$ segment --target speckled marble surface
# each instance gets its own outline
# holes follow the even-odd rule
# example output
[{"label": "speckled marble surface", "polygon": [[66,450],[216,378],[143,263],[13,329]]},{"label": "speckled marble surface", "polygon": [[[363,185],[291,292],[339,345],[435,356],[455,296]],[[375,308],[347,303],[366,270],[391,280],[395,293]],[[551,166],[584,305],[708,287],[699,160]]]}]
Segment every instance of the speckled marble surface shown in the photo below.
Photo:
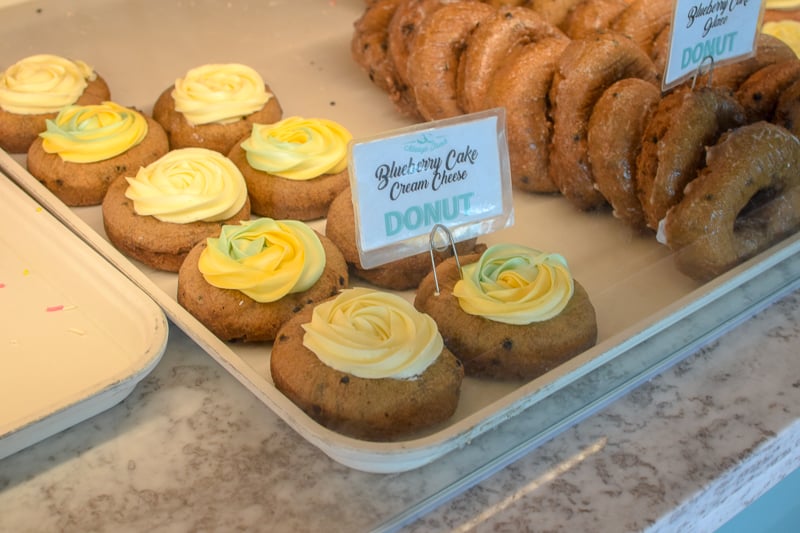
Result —
[{"label": "speckled marble surface", "polygon": [[[402,474],[378,475],[354,471],[333,462],[297,436],[174,326],[167,350],[159,366],[119,405],[66,431],[0,461],[0,531],[98,531],[359,530],[375,529],[475,467],[474,455],[492,452],[492,441],[477,442],[419,470]],[[521,531],[708,531],[714,529],[800,464],[800,358],[800,293],[796,291],[688,358],[478,484],[406,525],[407,531]],[[493,437],[514,429],[503,426]]]}]

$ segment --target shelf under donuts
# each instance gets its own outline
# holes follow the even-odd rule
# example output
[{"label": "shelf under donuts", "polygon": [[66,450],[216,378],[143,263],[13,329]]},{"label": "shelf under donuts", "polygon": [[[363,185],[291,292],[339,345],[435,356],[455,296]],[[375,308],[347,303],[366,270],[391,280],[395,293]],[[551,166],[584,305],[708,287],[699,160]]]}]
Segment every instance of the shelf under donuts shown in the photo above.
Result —
[{"label": "shelf under donuts", "polygon": [[[373,472],[396,472],[418,468],[468,444],[477,437],[525,411],[538,408],[551,414],[541,427],[531,431],[531,442],[542,441],[617,395],[688,354],[688,350],[714,338],[740,320],[800,283],[800,235],[795,235],[734,270],[705,285],[694,282],[676,270],[670,252],[650,234],[635,234],[605,211],[581,213],[560,196],[543,196],[514,192],[515,226],[483,238],[485,243],[514,242],[565,255],[576,278],[586,287],[598,313],[599,340],[596,346],[530,383],[503,383],[466,378],[458,410],[451,420],[413,439],[391,443],[368,442],[339,435],[315,423],[276,390],[269,375],[269,344],[223,343],[175,302],[177,275],[156,271],[122,256],[105,238],[99,207],[68,209],[24,170],[24,158],[0,153],[0,165],[19,185],[161,305],[169,318],[297,432],[333,459],[352,468]],[[149,111],[160,92],[191,66],[218,61],[234,61],[248,64],[261,72],[280,100],[286,116],[295,115],[326,117],[343,123],[359,139],[410,124],[396,113],[386,94],[377,89],[350,59],[349,44],[353,21],[361,14],[364,2],[309,2],[305,8],[296,2],[257,3],[252,5],[138,2],[137,25],[116,23],[121,9],[135,13],[128,1],[92,2],[43,2],[40,13],[24,4],[5,9],[0,21],[0,33],[7,42],[21,43],[18,48],[0,50],[0,64],[10,64],[24,54],[46,50],[86,60],[107,78],[115,101]],[[236,34],[217,39],[225,27],[236,27]],[[594,391],[576,401],[576,387]],[[324,232],[324,220],[311,225]],[[140,27],[149,29],[143,40]]]}]

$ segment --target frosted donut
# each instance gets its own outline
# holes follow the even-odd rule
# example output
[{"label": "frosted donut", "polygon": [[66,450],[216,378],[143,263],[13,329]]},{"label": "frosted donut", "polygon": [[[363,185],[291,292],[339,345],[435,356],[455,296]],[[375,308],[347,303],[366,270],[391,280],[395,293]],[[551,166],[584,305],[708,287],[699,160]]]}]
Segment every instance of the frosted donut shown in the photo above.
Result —
[{"label": "frosted donut", "polygon": [[800,136],[800,79],[785,89],[778,99],[774,115],[773,122],[784,127],[796,135]]},{"label": "frosted donut", "polygon": [[657,75],[652,62],[645,52],[630,39],[622,35],[611,32],[600,32],[589,38],[571,41],[560,58],[551,88],[550,97],[554,126],[550,155],[549,174],[564,196],[580,209],[586,210],[595,208],[605,204],[605,199],[595,188],[587,153],[587,139],[588,123],[592,109],[596,101],[609,86],[621,79],[634,77],[656,84]]},{"label": "frosted donut", "polygon": [[[756,54],[752,57],[736,62],[715,67],[710,74],[712,85],[719,87],[724,87],[735,91],[751,75],[765,66],[778,62],[796,59],[796,55],[790,46],[776,37],[761,32],[757,38]],[[698,83],[707,81],[709,74],[698,77]]]},{"label": "frosted donut", "polygon": [[572,40],[587,37],[597,31],[609,29],[614,21],[630,4],[630,0],[584,0],[576,5],[568,14],[563,24],[564,31]]},{"label": "frosted donut", "polygon": [[745,109],[748,122],[763,120],[771,121],[775,112],[781,94],[796,81],[800,78],[800,60],[794,59],[768,65],[755,72],[742,83],[734,95]]},{"label": "frosted donut", "polygon": [[634,0],[619,16],[611,25],[611,30],[627,35],[647,53],[651,53],[653,43],[664,28],[670,25],[672,16],[673,4],[662,0]]},{"label": "frosted donut", "polygon": [[745,113],[740,104],[731,96],[724,91],[712,88],[701,88],[693,91],[686,87],[671,93],[662,99],[655,113],[646,128],[642,140],[642,148],[638,158],[636,179],[641,203],[648,227],[655,229],[669,208],[682,199],[684,187],[694,178],[703,164],[705,148],[715,143],[721,134],[729,129],[745,123]]},{"label": "frosted donut", "polygon": [[713,278],[763,250],[800,228],[800,174],[796,171],[800,163],[800,140],[782,127],[762,121],[733,130],[708,150],[706,167],[686,189],[683,200],[669,211],[659,230],[659,239],[676,252],[675,259],[679,270],[695,279],[703,281]]},{"label": "frosted donut", "polygon": [[457,77],[459,61],[468,37],[480,22],[495,12],[495,8],[483,3],[463,1],[446,5],[435,11],[424,21],[410,51],[408,63],[408,76],[420,114],[427,120],[447,118],[462,115],[463,111],[457,102]]}]

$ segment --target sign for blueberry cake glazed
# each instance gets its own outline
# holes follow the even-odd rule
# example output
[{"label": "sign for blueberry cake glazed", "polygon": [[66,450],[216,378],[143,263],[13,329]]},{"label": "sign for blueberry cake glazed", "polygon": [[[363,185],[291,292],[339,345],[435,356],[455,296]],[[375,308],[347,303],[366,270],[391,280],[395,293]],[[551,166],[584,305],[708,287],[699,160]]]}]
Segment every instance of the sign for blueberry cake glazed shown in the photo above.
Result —
[{"label": "sign for blueberry cake glazed", "polygon": [[446,238],[438,235],[440,226],[444,226],[457,242],[501,229],[513,224],[513,213],[504,109],[493,109],[488,111],[423,124],[352,143],[349,164],[356,225],[356,242],[363,268],[371,268],[408,256],[429,251],[433,234],[436,247],[451,245]]},{"label": "sign for blueberry cake glazed", "polygon": [[724,63],[746,58],[754,54],[762,11],[762,0],[676,0],[671,29],[670,48],[663,83],[664,89],[674,86],[701,71],[705,73],[709,69]]}]

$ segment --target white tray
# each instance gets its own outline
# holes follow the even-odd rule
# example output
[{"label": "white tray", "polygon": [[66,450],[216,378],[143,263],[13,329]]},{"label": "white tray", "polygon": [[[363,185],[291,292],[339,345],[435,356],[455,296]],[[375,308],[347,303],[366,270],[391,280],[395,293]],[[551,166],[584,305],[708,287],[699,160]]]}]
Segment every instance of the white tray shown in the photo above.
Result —
[{"label": "white tray", "polygon": [[108,408],[125,398],[133,388],[158,362],[166,346],[168,333],[166,318],[162,310],[123,275],[7,178],[0,174],[0,197],[4,203],[0,215],[0,248],[0,346],[0,459]]},{"label": "white tray", "polygon": [[[163,307],[169,317],[226,369],[307,440],[340,463],[369,472],[396,472],[417,468],[457,448],[596,370],[658,337],[669,336],[684,317],[696,316],[708,305],[800,251],[800,236],[795,236],[709,284],[699,285],[676,271],[668,250],[651,235],[635,235],[607,212],[580,213],[561,197],[515,193],[516,226],[485,238],[484,242],[515,242],[565,254],[577,279],[586,287],[598,313],[599,339],[597,346],[535,381],[522,385],[466,379],[459,408],[450,421],[417,438],[399,443],[373,443],[341,436],[315,423],[276,390],[269,375],[269,345],[226,344],[220,341],[176,303],[176,275],[155,271],[123,257],[105,240],[99,208],[68,209],[23,170],[24,158],[0,154],[0,163],[15,180],[124,273]],[[364,0],[318,2],[309,0],[245,3],[229,2],[83,1],[57,2],[44,0],[42,13],[34,16],[32,8],[14,7],[0,13],[0,38],[8,42],[45,43],[50,51],[84,59],[98,69],[110,83],[113,99],[149,111],[158,94],[191,66],[217,61],[236,61],[248,64],[262,73],[281,101],[286,115],[320,116],[339,121],[361,138],[410,124],[396,114],[389,101],[351,61],[349,47],[353,22],[364,11]],[[17,50],[0,50],[0,65],[17,60]],[[784,277],[795,281],[800,275],[794,266]],[[137,24],[118,24],[122,12]],[[681,342],[688,346],[697,340],[696,335]],[[324,232],[324,221],[312,224]],[[28,44],[28,54],[39,50]]]}]

